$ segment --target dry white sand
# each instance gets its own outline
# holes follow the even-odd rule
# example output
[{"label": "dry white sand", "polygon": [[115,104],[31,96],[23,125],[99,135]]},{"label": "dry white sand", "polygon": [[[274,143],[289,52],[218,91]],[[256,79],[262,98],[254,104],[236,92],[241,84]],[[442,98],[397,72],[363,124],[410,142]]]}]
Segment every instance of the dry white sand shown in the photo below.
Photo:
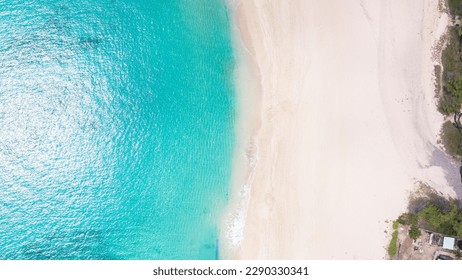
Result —
[{"label": "dry white sand", "polygon": [[237,75],[241,109],[238,130],[239,140],[236,153],[234,182],[236,193],[223,227],[228,249],[227,257],[248,259],[380,259],[384,257],[388,236],[384,231],[390,226],[384,221],[394,219],[406,209],[408,196],[419,180],[446,192],[448,185],[457,184],[460,179],[449,176],[441,165],[447,168],[454,165],[438,148],[437,137],[443,119],[436,109],[433,70],[437,59],[433,56],[434,46],[444,32],[448,21],[447,15],[441,13],[436,0],[363,0],[238,0],[230,2],[234,12],[236,40],[240,62]]}]

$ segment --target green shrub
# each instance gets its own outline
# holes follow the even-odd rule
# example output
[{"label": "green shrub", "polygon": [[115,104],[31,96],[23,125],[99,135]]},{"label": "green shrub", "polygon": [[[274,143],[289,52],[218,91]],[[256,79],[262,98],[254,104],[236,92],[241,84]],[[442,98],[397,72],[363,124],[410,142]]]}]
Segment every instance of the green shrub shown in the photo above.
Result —
[{"label": "green shrub", "polygon": [[421,232],[419,228],[415,225],[412,225],[409,232],[410,239],[411,237],[414,241],[421,236]]},{"label": "green shrub", "polygon": [[401,215],[400,216],[397,220],[398,223],[405,225],[417,225],[418,220],[416,215],[415,215],[411,213],[405,213]]},{"label": "green shrub", "polygon": [[398,233],[396,229],[392,234],[392,238],[389,245],[388,249],[388,253],[390,257],[392,257],[396,255],[397,251],[397,245]]},{"label": "green shrub", "polygon": [[452,156],[462,156],[462,149],[459,148],[459,144],[460,144],[462,140],[462,136],[458,129],[453,125],[451,121],[446,121],[443,125],[441,131],[441,135],[442,143],[447,153],[451,155]]},{"label": "green shrub", "polygon": [[461,15],[462,13],[462,0],[448,0],[447,5],[448,3],[448,7],[451,13],[451,14],[456,15]]},{"label": "green shrub", "polygon": [[441,104],[441,108],[444,113],[449,115],[454,113],[459,112],[462,104],[462,78],[458,77],[459,78],[448,80],[444,85],[443,98]]},{"label": "green shrub", "polygon": [[462,29],[457,27],[450,27],[448,41],[442,53],[442,60],[443,68],[442,79],[443,93],[439,100],[439,109],[443,114],[448,115],[459,111],[462,103],[462,83],[461,79],[462,75],[462,57],[460,41],[461,42]]},{"label": "green shrub", "polygon": [[430,226],[432,230],[444,234],[455,236],[462,237],[462,212],[454,202],[449,202],[450,210],[446,210],[442,209],[434,204],[429,204],[418,213],[418,216],[422,221]]}]

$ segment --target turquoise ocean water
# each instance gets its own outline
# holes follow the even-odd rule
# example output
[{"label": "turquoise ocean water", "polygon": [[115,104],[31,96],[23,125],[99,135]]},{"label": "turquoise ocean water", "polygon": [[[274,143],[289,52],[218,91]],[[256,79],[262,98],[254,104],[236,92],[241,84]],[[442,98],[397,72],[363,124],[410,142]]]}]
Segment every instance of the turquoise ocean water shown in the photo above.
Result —
[{"label": "turquoise ocean water", "polygon": [[229,28],[229,14],[222,0],[0,0],[0,259],[213,259],[219,256],[217,227],[221,212],[227,201],[234,136],[233,127],[235,100],[232,81],[234,61]]}]

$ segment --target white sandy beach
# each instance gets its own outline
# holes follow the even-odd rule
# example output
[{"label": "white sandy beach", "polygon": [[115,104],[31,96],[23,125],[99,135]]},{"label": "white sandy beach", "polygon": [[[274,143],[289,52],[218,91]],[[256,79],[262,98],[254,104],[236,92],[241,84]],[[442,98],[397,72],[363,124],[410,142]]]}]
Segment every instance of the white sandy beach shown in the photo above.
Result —
[{"label": "white sandy beach", "polygon": [[439,11],[438,0],[387,1],[371,0],[290,0],[233,0],[236,28],[236,45],[241,47],[237,89],[241,102],[241,118],[238,123],[240,141],[236,153],[234,184],[237,192],[232,201],[234,209],[228,213],[226,231],[227,242],[232,242],[229,258],[250,259],[383,259],[389,236],[384,231],[390,227],[385,221],[394,219],[406,209],[408,196],[419,180],[453,196],[449,187],[459,183],[461,179],[446,169],[456,166],[438,149],[437,136],[444,118],[437,112],[433,71],[438,60],[434,48],[447,26],[447,15]]}]

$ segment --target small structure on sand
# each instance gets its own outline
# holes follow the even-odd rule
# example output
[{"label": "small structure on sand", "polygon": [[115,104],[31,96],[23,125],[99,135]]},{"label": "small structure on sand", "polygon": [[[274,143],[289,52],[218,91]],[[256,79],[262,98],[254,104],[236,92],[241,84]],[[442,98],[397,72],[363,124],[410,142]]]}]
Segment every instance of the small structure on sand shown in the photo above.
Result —
[{"label": "small structure on sand", "polygon": [[454,249],[455,239],[456,238],[448,237],[444,237],[443,242],[443,249],[453,250]]}]

